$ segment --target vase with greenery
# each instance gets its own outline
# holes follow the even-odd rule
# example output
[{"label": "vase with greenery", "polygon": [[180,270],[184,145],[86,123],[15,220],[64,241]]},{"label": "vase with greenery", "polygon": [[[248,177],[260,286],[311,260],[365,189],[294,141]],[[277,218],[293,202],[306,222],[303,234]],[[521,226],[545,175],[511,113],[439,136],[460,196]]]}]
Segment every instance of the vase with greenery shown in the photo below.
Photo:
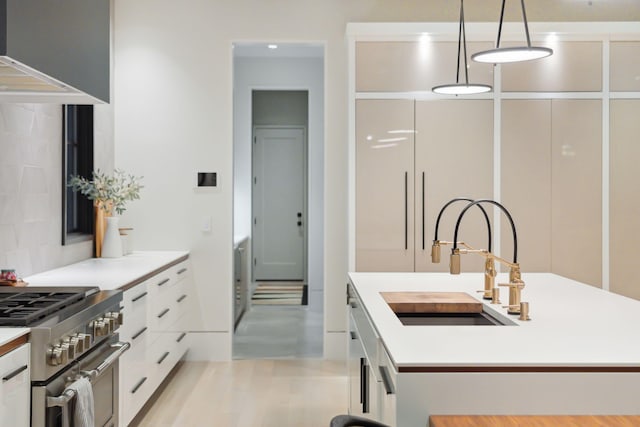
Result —
[{"label": "vase with greenery", "polygon": [[78,191],[94,202],[95,210],[95,229],[96,257],[101,257],[102,253],[103,239],[105,235],[105,217],[111,216],[114,212],[119,215],[125,211],[127,202],[140,199],[140,191],[143,187],[140,182],[142,178],[126,173],[119,169],[115,169],[111,175],[98,170],[92,172],[92,178],[88,179],[80,176],[71,176],[68,184],[74,191]]}]

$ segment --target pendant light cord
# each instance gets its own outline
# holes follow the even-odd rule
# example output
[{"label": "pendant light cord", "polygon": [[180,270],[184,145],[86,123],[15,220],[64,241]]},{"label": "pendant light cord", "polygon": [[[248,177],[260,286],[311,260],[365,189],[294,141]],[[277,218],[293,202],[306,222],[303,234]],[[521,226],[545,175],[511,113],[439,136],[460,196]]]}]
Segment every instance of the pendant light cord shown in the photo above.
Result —
[{"label": "pendant light cord", "polygon": [[461,0],[461,16],[462,34],[464,54],[464,60],[465,78],[465,82],[468,87],[469,84],[468,72],[467,55],[466,32],[465,26],[464,13],[463,1],[465,0]]},{"label": "pendant light cord", "polygon": [[457,55],[456,78],[456,84],[459,84],[460,66],[461,45],[462,41],[463,23],[463,5],[462,7],[463,0],[461,0],[460,16],[459,29],[458,50]]},{"label": "pendant light cord", "polygon": [[[531,43],[526,13],[524,0],[521,0],[521,7],[526,38],[527,40],[527,47],[531,48]],[[504,15],[506,0],[502,0],[502,3],[500,16],[498,33],[496,47],[496,49],[500,48],[501,35],[503,23]]]},{"label": "pendant light cord", "polygon": [[527,45],[530,49],[531,48],[531,44],[529,32],[528,25],[525,8],[524,0],[521,0],[521,5],[523,18],[526,36],[527,41]]},{"label": "pendant light cord", "polygon": [[460,71],[460,67],[461,49],[464,56],[465,83],[468,87],[469,83],[468,72],[467,55],[466,36],[466,32],[464,20],[464,8],[463,4],[464,0],[461,0],[460,15],[459,31],[458,52],[457,60],[456,77],[456,84],[459,84]]},{"label": "pendant light cord", "polygon": [[506,0],[502,0],[501,12],[500,15],[498,32],[496,45],[496,49],[499,49],[500,47],[501,35],[505,8]]}]

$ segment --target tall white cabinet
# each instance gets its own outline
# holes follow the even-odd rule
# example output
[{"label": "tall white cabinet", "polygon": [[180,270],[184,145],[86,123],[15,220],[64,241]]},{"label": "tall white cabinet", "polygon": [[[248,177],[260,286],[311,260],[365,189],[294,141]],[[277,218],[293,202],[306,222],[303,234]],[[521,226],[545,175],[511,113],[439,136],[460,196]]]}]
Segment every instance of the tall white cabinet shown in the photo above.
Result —
[{"label": "tall white cabinet", "polygon": [[[446,253],[441,264],[432,264],[430,256],[436,218],[442,206],[453,197],[490,198],[493,190],[492,154],[493,134],[493,102],[489,100],[444,100],[422,101],[390,99],[368,99],[356,101],[356,271],[444,271],[448,269]],[[486,221],[478,209],[465,216],[464,239],[478,247],[487,247]],[[448,209],[441,222],[439,236],[441,240],[452,240],[456,218],[465,204],[461,203]],[[465,265],[470,271],[481,267],[482,259],[470,258]]]},{"label": "tall white cabinet", "polygon": [[413,271],[414,265],[414,106],[413,100],[359,100],[356,104],[356,177],[356,268],[360,271]]}]

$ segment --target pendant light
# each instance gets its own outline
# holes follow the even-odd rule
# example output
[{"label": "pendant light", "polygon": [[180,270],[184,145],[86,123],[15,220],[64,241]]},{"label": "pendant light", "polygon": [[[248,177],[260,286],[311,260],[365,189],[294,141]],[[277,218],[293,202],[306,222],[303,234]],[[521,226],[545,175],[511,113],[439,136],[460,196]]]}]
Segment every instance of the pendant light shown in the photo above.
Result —
[{"label": "pendant light", "polygon": [[[436,86],[431,89],[434,93],[450,95],[463,95],[483,93],[491,91],[493,87],[483,84],[470,84],[468,76],[467,51],[466,46],[466,34],[464,20],[464,13],[463,0],[461,0],[458,48],[457,66],[456,75],[456,83]],[[460,71],[460,65],[461,47],[463,51],[464,59],[465,83],[459,83]]]},{"label": "pendant light", "polygon": [[502,0],[502,4],[499,25],[496,47],[495,49],[479,52],[472,55],[471,59],[477,62],[498,64],[503,63],[518,62],[538,59],[553,55],[553,50],[549,48],[532,46],[530,38],[526,14],[525,9],[524,0],[521,0],[521,6],[525,31],[527,43],[527,46],[512,47],[500,48],[501,34],[506,0]]}]

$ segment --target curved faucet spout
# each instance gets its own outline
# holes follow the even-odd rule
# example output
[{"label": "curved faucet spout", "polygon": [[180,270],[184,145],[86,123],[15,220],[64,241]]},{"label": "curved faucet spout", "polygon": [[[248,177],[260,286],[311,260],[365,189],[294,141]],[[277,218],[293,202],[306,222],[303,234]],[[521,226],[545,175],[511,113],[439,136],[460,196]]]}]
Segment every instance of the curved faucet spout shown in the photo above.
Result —
[{"label": "curved faucet spout", "polygon": [[[438,236],[439,224],[445,210],[448,207],[454,203],[461,201],[474,202],[474,199],[460,197],[452,199],[443,206],[440,211],[438,215],[436,220],[435,227],[434,238],[432,246],[432,253],[431,255],[433,263],[440,263],[440,246],[441,242],[439,241]],[[487,226],[488,234],[488,239],[487,250],[491,253],[492,247],[492,232],[490,220],[488,215],[486,211],[483,206],[478,205],[478,207],[482,212],[485,218]]]},{"label": "curved faucet spout", "polygon": [[462,219],[465,214],[469,209],[475,205],[479,205],[483,203],[489,203],[494,205],[501,209],[501,210],[509,220],[511,226],[513,237],[513,244],[514,248],[513,257],[513,264],[517,264],[517,235],[516,230],[513,219],[510,214],[504,206],[497,202],[493,200],[487,199],[480,199],[482,200],[477,200],[470,203],[462,210],[457,220],[454,233],[453,243],[453,247],[452,252],[457,249],[457,243],[459,227]]}]

